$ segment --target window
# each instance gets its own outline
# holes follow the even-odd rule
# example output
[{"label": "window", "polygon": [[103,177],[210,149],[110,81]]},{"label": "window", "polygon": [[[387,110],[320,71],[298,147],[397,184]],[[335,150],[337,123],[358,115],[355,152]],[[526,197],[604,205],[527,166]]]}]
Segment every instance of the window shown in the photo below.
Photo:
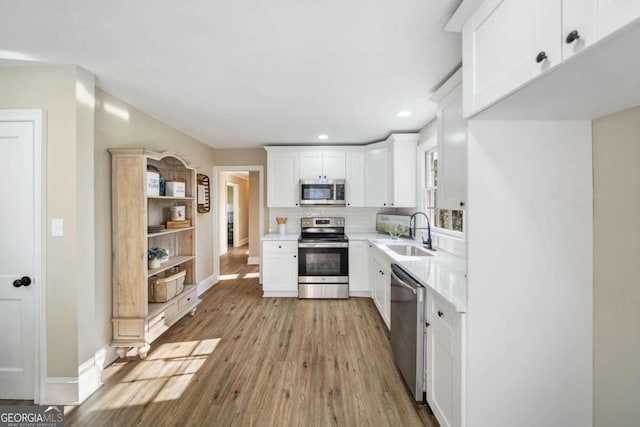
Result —
[{"label": "window", "polygon": [[438,209],[437,204],[438,170],[438,155],[437,148],[434,143],[426,143],[427,147],[424,150],[424,167],[422,169],[424,173],[423,198],[423,210],[429,217],[433,226],[437,228],[460,233],[464,232],[463,210]]}]

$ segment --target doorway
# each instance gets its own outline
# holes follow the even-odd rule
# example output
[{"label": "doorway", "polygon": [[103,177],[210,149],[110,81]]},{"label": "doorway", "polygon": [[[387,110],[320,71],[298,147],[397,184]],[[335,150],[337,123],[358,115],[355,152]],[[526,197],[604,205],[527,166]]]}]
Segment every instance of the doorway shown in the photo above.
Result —
[{"label": "doorway", "polygon": [[264,201],[263,166],[215,166],[213,173],[213,188],[217,190],[217,207],[214,211],[214,273],[216,277],[216,282],[227,273],[223,270],[230,265],[235,265],[234,270],[241,264],[248,266],[260,265],[260,237],[263,233],[264,227]]}]

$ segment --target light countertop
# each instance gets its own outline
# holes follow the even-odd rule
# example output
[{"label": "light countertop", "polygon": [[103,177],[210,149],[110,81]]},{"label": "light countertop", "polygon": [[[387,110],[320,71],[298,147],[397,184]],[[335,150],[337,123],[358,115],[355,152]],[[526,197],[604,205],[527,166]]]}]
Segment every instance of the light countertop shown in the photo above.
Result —
[{"label": "light countertop", "polygon": [[[458,312],[466,312],[467,290],[466,265],[465,259],[442,250],[436,251],[434,256],[428,257],[412,257],[400,255],[385,246],[406,244],[421,247],[420,242],[405,238],[393,240],[387,234],[373,233],[347,233],[348,239],[356,241],[368,241],[375,245],[391,262],[399,264],[403,267],[416,279],[423,285],[427,287],[452,304]],[[261,237],[261,241],[297,241],[300,234],[289,234],[269,233]]]},{"label": "light countertop", "polygon": [[349,240],[368,240],[384,253],[391,262],[399,264],[424,286],[429,288],[454,306],[457,312],[466,312],[467,291],[466,260],[442,250],[436,251],[434,256],[428,257],[412,257],[400,255],[385,246],[388,245],[401,245],[406,244],[421,247],[421,243],[412,239],[402,238],[395,240],[391,239],[388,235],[376,233],[349,234]]}]

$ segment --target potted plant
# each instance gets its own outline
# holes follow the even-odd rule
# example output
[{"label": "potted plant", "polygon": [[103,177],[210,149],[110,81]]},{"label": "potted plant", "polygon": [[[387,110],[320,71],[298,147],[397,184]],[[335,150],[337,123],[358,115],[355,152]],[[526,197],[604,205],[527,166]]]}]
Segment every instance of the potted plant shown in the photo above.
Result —
[{"label": "potted plant", "polygon": [[159,268],[163,258],[168,256],[168,250],[161,248],[154,247],[148,249],[148,254],[149,268],[152,269]]}]

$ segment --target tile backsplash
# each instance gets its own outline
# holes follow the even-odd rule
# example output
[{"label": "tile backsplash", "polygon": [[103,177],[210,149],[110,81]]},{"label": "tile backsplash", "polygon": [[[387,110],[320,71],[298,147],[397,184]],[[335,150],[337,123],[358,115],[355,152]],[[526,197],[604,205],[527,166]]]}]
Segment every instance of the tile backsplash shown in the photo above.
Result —
[{"label": "tile backsplash", "polygon": [[287,221],[286,225],[287,233],[291,233],[295,234],[300,232],[300,218],[305,217],[345,217],[345,233],[375,233],[376,215],[380,210],[378,208],[328,207],[303,207],[301,208],[269,208],[269,232],[273,233],[279,231],[275,217],[286,217]]}]

